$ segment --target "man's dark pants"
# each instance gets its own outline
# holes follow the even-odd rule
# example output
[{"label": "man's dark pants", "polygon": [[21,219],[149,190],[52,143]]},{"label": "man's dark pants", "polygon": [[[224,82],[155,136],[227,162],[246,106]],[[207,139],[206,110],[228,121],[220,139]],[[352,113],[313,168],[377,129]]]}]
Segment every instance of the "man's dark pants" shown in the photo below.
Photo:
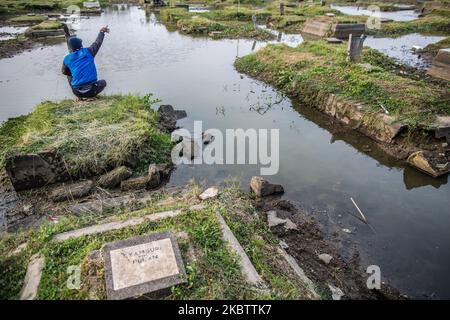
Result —
[{"label": "man's dark pants", "polygon": [[72,86],[72,90],[75,95],[80,98],[91,98],[95,97],[104,90],[107,84],[105,80],[100,80],[95,83],[91,85],[85,86],[78,88],[73,88]]}]

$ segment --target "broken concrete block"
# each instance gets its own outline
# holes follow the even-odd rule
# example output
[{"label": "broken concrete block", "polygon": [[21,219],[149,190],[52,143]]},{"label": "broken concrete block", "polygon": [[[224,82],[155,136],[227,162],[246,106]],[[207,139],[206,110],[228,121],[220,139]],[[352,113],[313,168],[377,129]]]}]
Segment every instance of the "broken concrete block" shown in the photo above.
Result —
[{"label": "broken concrete block", "polygon": [[305,22],[302,28],[302,34],[304,34],[316,37],[324,37],[328,36],[340,39],[347,39],[351,33],[355,37],[360,37],[365,31],[365,24],[353,23],[333,23],[331,19],[327,21],[317,20],[309,20]]},{"label": "broken concrete block", "polygon": [[343,40],[333,37],[328,38],[326,39],[328,43],[334,44],[338,44],[343,43]]},{"label": "broken concrete block", "polygon": [[365,24],[359,23],[337,23],[332,25],[331,30],[331,36],[340,39],[348,39],[350,34],[352,34],[352,37],[359,37],[364,34],[365,30]]},{"label": "broken concrete block", "polygon": [[446,174],[450,172],[450,164],[447,157],[429,152],[423,151],[418,151],[413,153],[408,157],[407,162],[414,167],[434,177],[438,177],[442,175]]},{"label": "broken concrete block", "polygon": [[206,189],[203,193],[199,195],[199,197],[201,200],[205,200],[207,199],[216,197],[218,195],[219,189],[216,187],[213,187]]},{"label": "broken concrete block", "polygon": [[339,288],[333,285],[329,284],[328,285],[328,286],[330,290],[332,295],[332,299],[335,300],[341,300],[341,299],[344,295],[343,291]]},{"label": "broken concrete block", "polygon": [[69,181],[70,176],[61,158],[52,152],[42,152],[37,154],[17,155],[8,159],[6,165],[6,171],[15,190],[18,191],[42,187],[53,183]]},{"label": "broken concrete block", "polygon": [[331,22],[325,21],[311,20],[307,20],[304,24],[302,28],[302,34],[305,34],[318,37],[325,37],[330,32],[331,26]]},{"label": "broken concrete block", "polygon": [[117,168],[99,177],[99,178],[96,184],[102,188],[109,189],[116,187],[124,180],[128,179],[132,174],[132,170],[124,166],[121,166]]},{"label": "broken concrete block", "polygon": [[214,136],[208,133],[203,133],[202,136],[203,145],[204,144],[206,145],[212,142],[213,140],[214,142]]},{"label": "broken concrete block", "polygon": [[152,164],[150,166],[149,164],[148,175],[148,179],[149,179],[148,183],[147,188],[155,188],[159,186],[161,182],[161,176],[160,171],[158,167]]},{"label": "broken concrete block", "polygon": [[448,49],[440,49],[438,53],[434,59],[431,67],[428,71],[427,74],[437,78],[443,79],[449,81],[450,81],[450,48],[446,48]]},{"label": "broken concrete block", "polygon": [[181,143],[181,149],[180,156],[181,156],[189,160],[192,160],[200,156],[201,147],[198,142],[194,139],[189,138],[185,137]]},{"label": "broken concrete block", "polygon": [[87,280],[89,291],[89,299],[94,300],[99,300],[99,292],[101,291],[102,287],[101,281],[98,280],[101,279],[101,271],[104,263],[101,255],[99,250],[94,250],[89,253],[87,257]]},{"label": "broken concrete block", "polygon": [[263,197],[271,195],[284,193],[284,189],[281,185],[277,184],[272,184],[263,178],[258,176],[253,176],[251,179],[250,186],[252,191],[259,197]]},{"label": "broken concrete block", "polygon": [[39,285],[41,277],[42,272],[45,262],[44,258],[37,255],[32,256],[28,265],[27,271],[22,289],[20,295],[20,300],[34,300],[37,295]]},{"label": "broken concrete block", "polygon": [[138,190],[147,189],[148,185],[150,181],[150,177],[147,175],[148,176],[143,176],[126,180],[121,182],[121,190],[123,191]]},{"label": "broken concrete block", "polygon": [[162,179],[166,179],[170,177],[170,174],[173,168],[173,166],[169,164],[151,164],[149,167],[149,175],[151,170],[155,170],[159,173],[161,181]]},{"label": "broken concrete block", "polygon": [[57,202],[76,199],[84,197],[88,195],[92,189],[94,185],[92,181],[88,180],[76,183],[72,184],[64,184],[54,189],[50,194],[50,199]]},{"label": "broken concrete block", "polygon": [[450,116],[438,116],[435,122],[430,126],[434,129],[435,137],[439,139],[441,138],[445,138],[448,143],[450,143]]},{"label": "broken concrete block", "polygon": [[318,258],[322,261],[327,265],[330,263],[333,257],[331,255],[323,253],[324,254],[320,254],[319,253]]},{"label": "broken concrete block", "polygon": [[278,217],[276,211],[272,210],[267,212],[267,219],[269,228],[271,228],[282,225],[286,230],[297,230],[297,225],[290,220],[289,218],[283,219]]}]

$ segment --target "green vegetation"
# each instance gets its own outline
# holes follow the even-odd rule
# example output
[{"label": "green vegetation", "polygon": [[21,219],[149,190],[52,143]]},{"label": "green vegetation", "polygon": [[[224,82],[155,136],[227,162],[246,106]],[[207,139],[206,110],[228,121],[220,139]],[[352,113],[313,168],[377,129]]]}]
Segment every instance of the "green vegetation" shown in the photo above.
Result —
[{"label": "green vegetation", "polygon": [[51,30],[55,30],[60,29],[62,28],[62,24],[60,21],[56,20],[47,20],[40,23],[29,28],[25,31],[25,35],[28,35],[34,31]]},{"label": "green vegetation", "polygon": [[151,108],[157,102],[149,96],[139,97],[129,95],[127,96],[117,96],[103,97],[92,102],[77,102],[73,100],[66,100],[58,103],[50,102],[42,102],[30,115],[9,119],[0,129],[0,167],[4,166],[7,157],[13,154],[35,152],[46,150],[53,150],[59,154],[67,164],[69,172],[75,176],[81,176],[95,174],[137,159],[139,163],[145,162],[164,163],[169,161],[171,144],[169,135],[161,133],[157,128],[158,113]]},{"label": "green vegetation", "polygon": [[12,23],[39,23],[44,21],[48,18],[46,16],[40,15],[31,16],[25,15],[20,15],[22,16],[17,16],[10,19],[8,21]]},{"label": "green vegetation", "polygon": [[[66,8],[71,5],[77,5],[82,7],[84,0],[0,0],[0,13],[14,14],[18,13],[34,11],[46,11],[61,10]],[[109,0],[100,0],[99,2],[103,5],[108,4]]]},{"label": "green vegetation", "polygon": [[[217,33],[213,34],[215,38],[251,38],[263,40],[274,39],[273,35],[265,30],[255,28],[251,20],[252,15],[247,9],[242,8],[242,14],[238,14],[236,10],[228,10],[228,9],[210,12],[200,13],[190,13],[184,9],[176,8],[161,9],[160,16],[161,20],[170,27],[174,27],[187,34],[200,35],[210,35],[212,31]],[[260,20],[265,14],[260,14]]]},{"label": "green vegetation", "polygon": [[445,97],[448,93],[448,87],[430,84],[423,81],[416,81],[396,75],[390,71],[389,58],[372,49],[364,49],[362,63],[368,63],[375,67],[368,70],[361,64],[350,63],[346,61],[346,45],[329,45],[323,41],[306,42],[296,48],[292,48],[281,45],[271,45],[255,53],[244,57],[237,60],[235,65],[238,70],[256,77],[274,85],[284,92],[299,99],[306,104],[316,107],[321,107],[325,102],[329,94],[335,94],[345,99],[361,102],[367,107],[363,110],[368,114],[379,113],[384,106],[391,115],[407,123],[413,129],[432,120],[436,114],[442,114],[449,115],[450,113]]},{"label": "green vegetation", "polygon": [[[232,184],[221,191],[218,198],[204,202],[205,208],[199,211],[191,211],[187,208],[195,202],[200,190],[197,185],[191,184],[186,193],[174,199],[171,205],[161,204],[170,194],[161,193],[143,209],[136,211],[121,211],[108,218],[86,215],[81,218],[69,215],[62,217],[57,224],[49,222],[40,228],[27,234],[29,244],[22,257],[28,257],[38,252],[46,258],[38,294],[38,299],[89,299],[91,288],[89,277],[89,266],[87,255],[94,250],[101,250],[104,244],[130,237],[168,230],[187,233],[188,237],[177,237],[179,242],[187,274],[186,283],[174,288],[167,299],[298,299],[307,297],[305,289],[276,251],[277,241],[263,220],[257,216],[251,200],[247,195],[242,194],[238,187]],[[140,225],[106,233],[71,239],[61,243],[51,242],[52,237],[61,232],[74,229],[101,221],[115,221],[163,211],[173,208],[181,209],[184,213],[176,217],[156,222],[145,222]],[[220,229],[215,217],[217,212],[221,213],[260,274],[269,287],[269,291],[260,291],[249,287],[243,278],[237,259],[223,240]],[[17,262],[10,261],[3,253],[0,257],[0,265],[14,270],[14,278],[9,274],[1,274],[0,298],[16,298],[23,282],[24,270],[23,258],[16,257]],[[69,290],[66,285],[69,275],[66,269],[70,266],[81,266],[81,290]],[[95,292],[98,298],[106,299],[102,266],[97,279],[101,285]],[[7,253],[14,247],[11,242],[3,239],[0,242],[0,252]]]}]

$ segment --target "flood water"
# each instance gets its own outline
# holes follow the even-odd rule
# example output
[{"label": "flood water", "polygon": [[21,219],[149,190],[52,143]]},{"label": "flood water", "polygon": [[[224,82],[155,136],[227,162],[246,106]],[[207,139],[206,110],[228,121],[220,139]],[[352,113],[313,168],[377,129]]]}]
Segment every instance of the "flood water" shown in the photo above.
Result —
[{"label": "flood water", "polygon": [[396,21],[411,21],[417,19],[419,15],[419,13],[412,10],[402,10],[390,12],[384,12],[382,11],[374,13],[372,10],[368,10],[365,8],[354,6],[347,6],[331,5],[331,9],[332,8],[341,12],[348,15],[354,15],[373,16],[386,19],[390,19]]},{"label": "flood water", "polygon": [[0,41],[9,40],[9,39],[13,39],[18,35],[22,33],[24,33],[27,28],[28,27],[23,27],[7,26],[3,26],[5,27],[0,27]]},{"label": "flood water", "polygon": [[[94,39],[101,26],[109,25],[111,29],[96,59],[99,76],[109,81],[105,94],[122,93],[153,93],[165,103],[187,111],[189,117],[180,121],[181,126],[192,128],[194,119],[203,121],[203,129],[216,128],[221,130],[237,128],[280,129],[280,169],[278,174],[269,178],[273,182],[282,184],[286,191],[285,197],[299,204],[316,218],[330,236],[344,247],[355,248],[360,251],[363,267],[374,264],[380,266],[383,279],[410,296],[421,297],[450,298],[450,279],[446,276],[450,266],[450,189],[447,178],[433,179],[414,170],[400,165],[380,151],[369,139],[331,124],[329,119],[313,110],[294,104],[271,88],[238,73],[232,66],[236,56],[243,56],[265,45],[264,43],[245,40],[212,40],[188,37],[175,32],[169,32],[152,17],[136,7],[117,6],[109,9],[101,16],[83,20],[78,34],[87,46]],[[62,60],[67,52],[65,42],[19,54],[13,58],[0,60],[0,120],[30,112],[35,105],[43,100],[57,100],[72,97],[66,78],[60,72]],[[260,174],[257,165],[184,165],[176,169],[169,184],[183,183],[191,179],[204,180],[211,185],[231,176],[238,177],[246,190],[251,176]],[[354,199],[367,216],[372,228],[365,225],[348,213],[357,214],[349,197]],[[342,228],[352,229],[352,234],[342,233]]]},{"label": "flood water", "polygon": [[413,46],[417,46],[423,48],[430,44],[438,42],[446,38],[442,36],[427,36],[415,33],[393,38],[387,38],[368,36],[363,44],[379,51],[394,59],[400,63],[421,69],[429,68],[431,62],[426,60],[422,59],[420,55],[414,52]]}]

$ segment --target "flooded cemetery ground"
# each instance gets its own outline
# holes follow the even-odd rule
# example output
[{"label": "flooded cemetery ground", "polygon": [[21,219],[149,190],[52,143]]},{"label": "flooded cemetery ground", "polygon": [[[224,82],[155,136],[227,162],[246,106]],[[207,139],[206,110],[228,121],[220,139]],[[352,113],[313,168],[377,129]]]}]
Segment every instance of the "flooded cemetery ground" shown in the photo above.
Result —
[{"label": "flooded cemetery ground", "polygon": [[[75,33],[87,44],[94,40],[100,27],[107,25],[112,29],[96,59],[99,76],[109,82],[104,94],[152,94],[164,103],[186,111],[187,117],[178,121],[178,126],[192,130],[194,121],[202,121],[203,129],[216,128],[224,132],[228,129],[279,129],[279,172],[268,180],[283,185],[285,192],[284,197],[306,212],[315,220],[330,242],[335,244],[342,255],[350,260],[358,257],[360,266],[365,270],[369,265],[379,265],[383,280],[411,298],[450,298],[450,280],[447,275],[450,268],[450,236],[448,229],[450,222],[450,187],[447,175],[433,178],[410,167],[384,152],[377,143],[362,134],[348,128],[318,111],[286,97],[273,87],[238,72],[234,66],[235,60],[265,47],[270,43],[284,43],[293,48],[304,41],[300,34],[289,34],[267,29],[275,38],[267,41],[247,39],[214,39],[185,35],[177,31],[170,31],[158,20],[158,13],[146,11],[136,5],[116,5],[105,8],[101,15],[82,18]],[[63,40],[53,39],[51,43],[34,43],[21,53],[14,52],[12,57],[0,56],[0,122],[31,112],[35,105],[46,100],[56,101],[73,98],[67,80],[60,72],[62,59],[67,54],[67,45]],[[173,188],[187,184],[193,178],[207,185],[218,185],[231,177],[238,180],[243,190],[247,191],[251,176],[259,175],[260,169],[257,165],[201,165],[178,165],[171,175],[166,187]],[[414,33],[395,38],[369,36],[365,44],[404,64],[426,70],[431,63],[411,51],[413,46],[423,47],[442,40],[444,36],[428,36]],[[383,12],[384,17],[399,21],[415,20],[418,14],[408,11]],[[21,27],[3,26],[0,30],[0,41],[6,41],[25,30]],[[355,207],[351,199],[355,200],[371,224],[364,224],[353,215]],[[347,14],[366,15],[365,10],[338,6],[332,7]],[[190,11],[205,12],[210,8],[195,5]]]},{"label": "flooded cemetery ground", "polygon": [[[378,13],[379,17],[386,19],[390,19],[394,21],[409,21],[417,19],[419,17],[419,13],[414,10],[401,10],[397,11],[382,11]],[[358,16],[359,15],[370,16],[374,14],[372,8],[366,8],[355,6],[331,5],[331,8],[335,9],[345,14]]]}]

